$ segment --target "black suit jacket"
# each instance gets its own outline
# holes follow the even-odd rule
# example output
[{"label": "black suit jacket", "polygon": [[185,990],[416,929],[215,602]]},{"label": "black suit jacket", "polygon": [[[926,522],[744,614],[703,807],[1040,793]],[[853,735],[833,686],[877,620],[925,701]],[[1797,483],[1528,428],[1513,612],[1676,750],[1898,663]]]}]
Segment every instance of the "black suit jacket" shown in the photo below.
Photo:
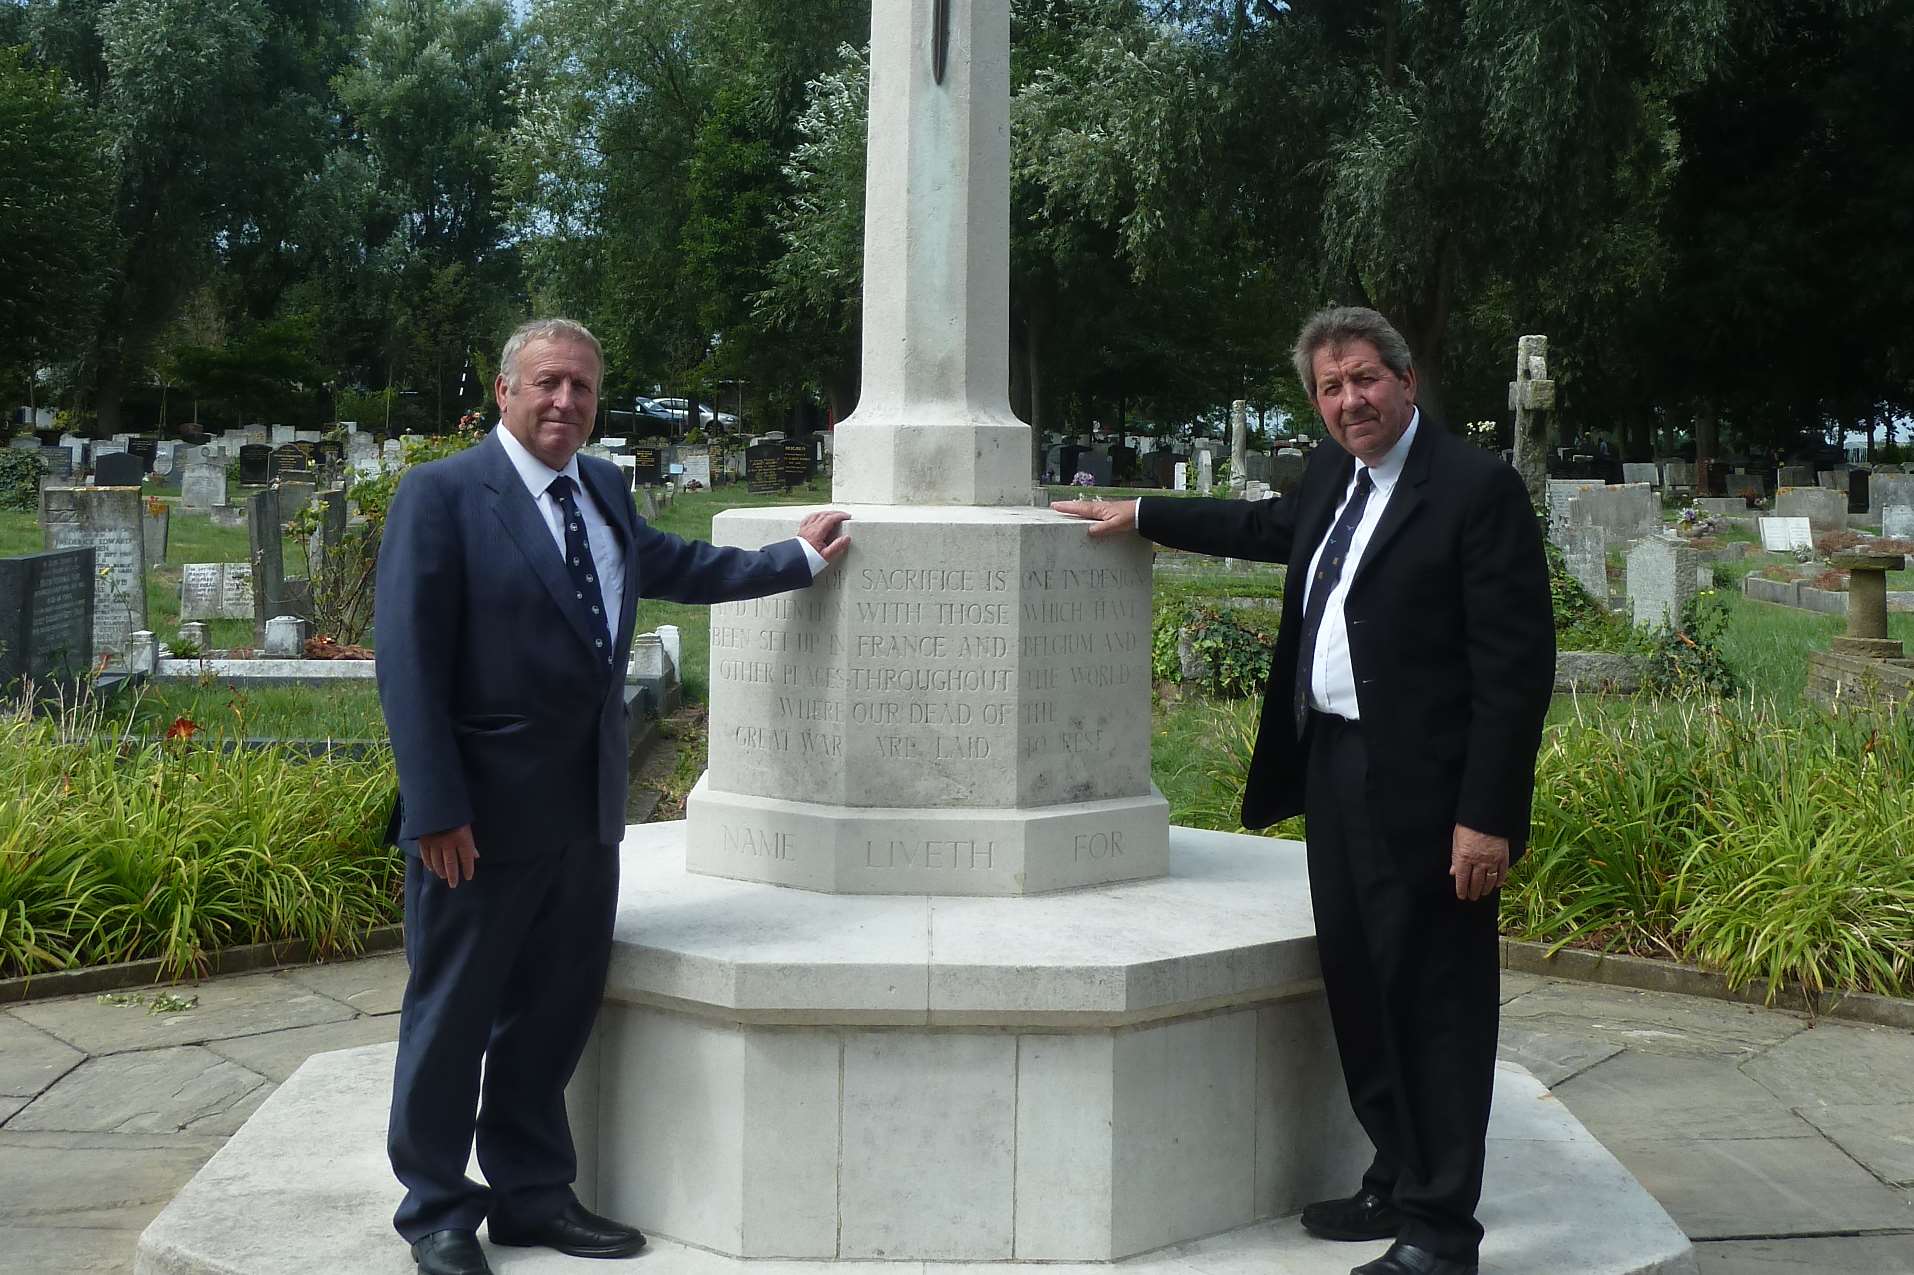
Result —
[{"label": "black suit jacket", "polygon": [[[1498,457],[1452,437],[1423,417],[1400,478],[1351,581],[1345,608],[1358,703],[1371,758],[1370,787],[1388,826],[1403,836],[1437,836],[1446,851],[1454,824],[1509,838],[1514,855],[1526,846],[1535,761],[1553,682],[1554,632],[1546,563],[1538,524],[1518,474]],[[1339,448],[1326,444],[1313,454],[1297,491],[1287,498],[1253,502],[1144,497],[1138,527],[1148,538],[1168,546],[1216,555],[1293,564],[1242,811],[1244,827],[1260,828],[1303,811],[1306,756],[1294,728],[1292,700],[1305,595],[1299,577],[1331,525],[1355,462]]]},{"label": "black suit jacket", "polygon": [[471,823],[478,851],[489,860],[547,852],[590,836],[607,845],[623,840],[629,746],[622,692],[638,596],[705,603],[754,597],[809,585],[808,561],[795,539],[757,551],[723,549],[657,531],[640,518],[615,464],[579,456],[580,479],[624,546],[625,582],[620,616],[610,638],[579,600],[545,521],[495,434],[465,452],[408,471],[390,507],[378,564],[375,649],[379,690],[399,772],[401,799],[394,836],[412,853],[419,836]]}]

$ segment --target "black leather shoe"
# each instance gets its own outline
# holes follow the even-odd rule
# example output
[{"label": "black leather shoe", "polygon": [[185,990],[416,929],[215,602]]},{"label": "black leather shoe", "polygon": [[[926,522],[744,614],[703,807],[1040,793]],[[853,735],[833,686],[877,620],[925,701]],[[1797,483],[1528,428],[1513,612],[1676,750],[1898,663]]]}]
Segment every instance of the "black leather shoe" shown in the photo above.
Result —
[{"label": "black leather shoe", "polygon": [[492,1271],[474,1232],[458,1230],[443,1230],[426,1235],[411,1246],[411,1252],[421,1275],[492,1275]]},{"label": "black leather shoe", "polygon": [[1399,1241],[1392,1245],[1382,1257],[1354,1268],[1349,1275],[1477,1275],[1478,1265],[1474,1262],[1462,1262],[1441,1258],[1428,1251],[1407,1243]]},{"label": "black leather shoe", "polygon": [[1396,1237],[1402,1223],[1402,1216],[1389,1200],[1365,1188],[1351,1197],[1316,1202],[1306,1205],[1301,1212],[1301,1223],[1306,1231],[1319,1238],[1338,1241],[1369,1241]]},{"label": "black leather shoe", "polygon": [[571,1256],[587,1258],[623,1258],[633,1256],[646,1246],[646,1238],[636,1229],[591,1213],[574,1200],[558,1214],[537,1226],[522,1232],[501,1229],[495,1223],[490,1229],[490,1237],[495,1244],[514,1247],[543,1246]]}]

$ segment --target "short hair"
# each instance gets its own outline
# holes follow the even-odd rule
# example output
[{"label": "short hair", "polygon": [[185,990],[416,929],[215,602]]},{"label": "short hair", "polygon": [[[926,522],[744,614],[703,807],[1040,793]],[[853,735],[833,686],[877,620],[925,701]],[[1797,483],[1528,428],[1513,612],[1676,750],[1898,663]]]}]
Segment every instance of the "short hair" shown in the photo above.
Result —
[{"label": "short hair", "polygon": [[1345,306],[1322,309],[1311,315],[1298,338],[1293,355],[1294,367],[1310,401],[1316,401],[1316,389],[1313,378],[1313,363],[1316,354],[1325,347],[1340,346],[1359,339],[1373,345],[1387,368],[1399,377],[1406,376],[1415,366],[1408,344],[1400,333],[1382,314],[1370,308]]},{"label": "short hair", "polygon": [[599,363],[601,379],[604,371],[604,357],[601,343],[582,323],[566,318],[553,317],[529,320],[514,330],[504,345],[500,362],[500,372],[504,376],[508,389],[516,389],[518,377],[517,360],[524,347],[535,340],[569,340],[591,346]]}]

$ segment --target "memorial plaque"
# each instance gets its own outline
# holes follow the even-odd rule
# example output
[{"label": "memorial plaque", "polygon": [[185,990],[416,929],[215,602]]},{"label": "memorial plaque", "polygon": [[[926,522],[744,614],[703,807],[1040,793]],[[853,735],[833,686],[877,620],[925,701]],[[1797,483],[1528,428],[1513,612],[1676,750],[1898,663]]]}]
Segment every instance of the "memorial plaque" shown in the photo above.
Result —
[{"label": "memorial plaque", "polygon": [[1800,548],[1813,548],[1813,535],[1810,520],[1806,517],[1763,517],[1758,520],[1763,549],[1770,552],[1785,552]]},{"label": "memorial plaque", "polygon": [[748,490],[754,494],[779,493],[785,489],[782,461],[782,446],[777,443],[760,443],[746,449],[746,475]]},{"label": "memorial plaque", "polygon": [[254,618],[255,606],[250,565],[246,563],[199,563],[182,567],[181,619],[186,622],[219,619],[249,620]]},{"label": "memorial plaque", "polygon": [[84,548],[0,559],[0,690],[12,690],[21,679],[62,682],[84,675],[92,661],[94,553]]},{"label": "memorial plaque", "polygon": [[118,663],[124,658],[133,632],[146,628],[145,564],[142,497],[138,490],[119,487],[110,488],[48,487],[41,492],[41,525],[47,550],[90,548],[95,551],[92,657]]},{"label": "memorial plaque", "polygon": [[128,452],[120,451],[100,456],[96,459],[94,481],[98,487],[138,487],[143,483],[145,471],[143,464],[138,457]]},{"label": "memorial plaque", "polygon": [[238,455],[239,463],[239,480],[242,485],[264,485],[271,480],[272,449],[262,444],[247,443],[240,446]]},{"label": "memorial plaque", "polygon": [[785,439],[781,444],[781,467],[785,488],[805,484],[813,475],[813,450],[808,438]]},{"label": "memorial plaque", "polygon": [[661,449],[655,446],[639,446],[631,449],[630,456],[633,462],[633,479],[637,485],[648,485],[662,482],[664,475],[664,459]]},{"label": "memorial plaque", "polygon": [[289,443],[272,450],[272,460],[271,471],[274,477],[298,476],[303,477],[311,472],[312,464],[305,450],[296,444]]}]

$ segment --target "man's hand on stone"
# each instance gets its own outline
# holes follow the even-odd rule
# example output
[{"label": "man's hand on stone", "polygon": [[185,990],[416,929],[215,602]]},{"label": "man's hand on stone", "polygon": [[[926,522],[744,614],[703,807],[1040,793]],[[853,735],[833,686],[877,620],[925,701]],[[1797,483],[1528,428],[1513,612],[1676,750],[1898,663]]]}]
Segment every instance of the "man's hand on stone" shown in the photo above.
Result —
[{"label": "man's hand on stone", "polygon": [[841,531],[842,526],[852,515],[841,511],[830,510],[810,513],[799,524],[796,534],[808,543],[829,563],[844,555],[850,543],[849,535]]},{"label": "man's hand on stone", "polygon": [[1454,879],[1457,899],[1472,901],[1485,897],[1504,884],[1509,868],[1510,847],[1507,838],[1482,833],[1458,824],[1453,832],[1451,875]]},{"label": "man's hand on stone", "polygon": [[1108,501],[1092,500],[1053,501],[1050,506],[1053,511],[1095,522],[1088,534],[1095,539],[1134,531],[1136,523],[1136,502],[1132,500]]},{"label": "man's hand on stone", "polygon": [[473,878],[478,856],[470,824],[437,833],[422,835],[419,839],[421,857],[428,871],[444,880],[449,888],[456,889],[461,879],[468,881]]}]

